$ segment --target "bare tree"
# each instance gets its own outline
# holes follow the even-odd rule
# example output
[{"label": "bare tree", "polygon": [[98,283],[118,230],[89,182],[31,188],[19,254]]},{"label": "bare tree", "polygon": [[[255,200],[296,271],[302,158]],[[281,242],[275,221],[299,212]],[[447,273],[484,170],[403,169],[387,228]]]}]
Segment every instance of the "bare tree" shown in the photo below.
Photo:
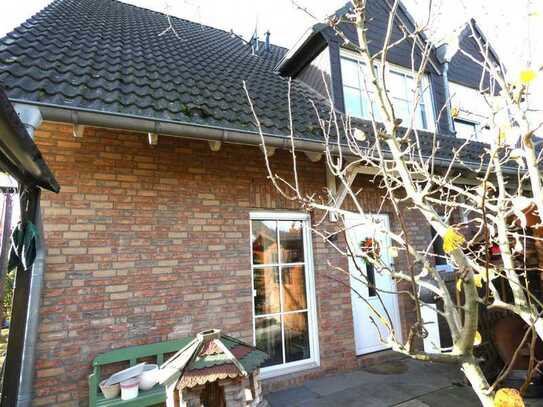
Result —
[{"label": "bare tree", "polygon": [[[482,59],[460,50],[482,68],[483,73],[479,90],[489,106],[488,133],[493,135],[478,162],[466,162],[463,153],[475,140],[468,138],[452,152],[452,158],[447,163],[440,159],[440,138],[435,134],[422,133],[417,128],[415,114],[428,86],[423,79],[435,47],[423,36],[431,23],[411,29],[397,17],[399,0],[390,1],[390,15],[382,49],[373,53],[367,37],[366,0],[355,0],[352,14],[340,17],[334,16],[326,21],[349,48],[356,51],[365,68],[364,86],[367,97],[371,100],[371,131],[362,131],[359,120],[338,114],[333,108],[325,118],[319,108],[314,109],[320,123],[327,169],[371,229],[388,237],[392,243],[390,257],[406,256],[405,268],[386,262],[372,239],[361,244],[345,238],[342,243],[329,239],[330,233],[319,226],[326,215],[337,218],[337,234],[344,235],[354,226],[345,221],[350,211],[343,209],[335,191],[326,188],[325,196],[306,193],[301,189],[294,129],[290,111],[292,176],[286,177],[274,172],[257,115],[251,101],[250,89],[245,88],[261,137],[269,179],[285,198],[299,203],[302,209],[315,213],[313,231],[358,267],[355,277],[376,291],[378,297],[386,294],[367,277],[365,267],[370,266],[377,272],[408,283],[408,290],[398,290],[395,294],[408,296],[416,306],[417,317],[406,339],[402,342],[389,314],[369,304],[372,321],[383,341],[393,349],[417,360],[446,362],[459,365],[484,407],[488,407],[502,399],[522,401],[520,394],[510,389],[496,390],[510,371],[518,351],[509,365],[505,367],[494,383],[490,383],[483,373],[476,349],[482,338],[478,330],[480,312],[496,309],[506,310],[522,319],[528,328],[520,346],[531,345],[531,360],[526,385],[543,362],[536,359],[533,349],[537,338],[543,339],[542,302],[533,293],[527,278],[528,269],[525,256],[527,245],[542,240],[531,232],[530,226],[542,226],[539,214],[543,214],[543,187],[539,168],[541,158],[536,149],[535,133],[543,124],[530,110],[526,97],[537,71],[527,68],[514,80],[507,79],[504,67],[493,57],[490,47],[471,27]],[[413,103],[408,117],[399,114],[388,90],[388,52],[405,40],[412,46]],[[370,170],[382,191],[382,198],[391,204],[401,232],[391,232],[370,216],[352,183],[355,170],[362,167]],[[421,295],[423,291],[429,292],[444,305],[438,312],[446,322],[452,338],[452,349],[430,352],[422,350],[420,343],[428,333],[420,311],[429,306]],[[404,207],[414,208],[443,241],[443,254],[437,255],[430,244],[426,250],[416,249],[406,225]],[[456,290],[449,290],[443,276],[436,268],[436,259],[439,255],[455,268]],[[357,43],[350,41],[342,29],[342,23],[356,26]],[[339,264],[330,264],[331,269],[348,274],[349,270]],[[492,247],[499,248],[498,260],[490,257]],[[446,105],[441,107],[439,116],[451,114]],[[518,141],[518,147],[505,143],[511,136]],[[394,27],[399,27],[401,38],[394,38]],[[535,215],[536,225],[529,222]]]}]

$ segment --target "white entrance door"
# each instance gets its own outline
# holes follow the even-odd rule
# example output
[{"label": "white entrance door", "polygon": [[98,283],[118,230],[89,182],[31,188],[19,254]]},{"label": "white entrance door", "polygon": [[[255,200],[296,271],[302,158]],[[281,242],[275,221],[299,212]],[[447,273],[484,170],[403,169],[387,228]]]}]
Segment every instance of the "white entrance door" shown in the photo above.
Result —
[{"label": "white entrance door", "polygon": [[[371,306],[382,315],[386,315],[384,311],[383,304],[391,318],[396,332],[400,335],[400,325],[397,295],[393,293],[396,289],[395,283],[391,277],[383,273],[377,272],[360,257],[349,260],[349,269],[350,275],[353,318],[356,350],[357,355],[379,351],[388,348],[379,337],[387,338],[389,331],[379,320],[371,310]],[[390,240],[388,236],[378,229],[389,230],[389,221],[387,215],[370,215],[365,216],[353,213],[345,217],[345,222],[348,229],[347,236],[354,254],[361,254],[361,243],[369,237],[379,244],[381,260],[392,267],[392,262],[389,254]],[[387,292],[379,291],[382,304],[375,290],[364,283],[365,278],[359,275],[361,271],[376,288]],[[374,227],[367,221],[368,216],[380,226]],[[376,324],[380,332],[377,331]]]}]

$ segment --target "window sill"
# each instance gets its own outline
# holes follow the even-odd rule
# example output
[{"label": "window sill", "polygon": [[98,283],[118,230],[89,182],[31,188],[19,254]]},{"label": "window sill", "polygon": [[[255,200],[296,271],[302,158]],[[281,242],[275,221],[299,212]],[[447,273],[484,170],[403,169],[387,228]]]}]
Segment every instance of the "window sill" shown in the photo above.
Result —
[{"label": "window sill", "polygon": [[266,368],[262,368],[260,372],[260,378],[264,380],[277,377],[299,372],[319,367],[321,363],[311,360],[302,362],[288,366],[274,366]]}]

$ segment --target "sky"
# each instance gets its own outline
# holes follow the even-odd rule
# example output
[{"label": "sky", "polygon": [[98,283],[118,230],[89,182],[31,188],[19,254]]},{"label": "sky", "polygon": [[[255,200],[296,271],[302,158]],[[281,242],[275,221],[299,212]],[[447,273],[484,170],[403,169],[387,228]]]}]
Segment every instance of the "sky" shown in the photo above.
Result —
[{"label": "sky", "polygon": [[[257,25],[261,34],[267,30],[271,31],[271,40],[274,44],[290,47],[315,20],[295,6],[293,0],[124,0],[124,2],[163,12],[227,30],[233,29],[237,33],[245,37],[250,36]],[[529,25],[533,28],[532,38],[543,38],[543,0],[433,0],[434,4],[440,12],[432,22],[440,37],[447,38],[448,34],[471,17],[475,17],[502,56],[514,63],[526,59],[528,46],[527,35]],[[0,0],[0,37],[5,34],[51,2],[51,0]],[[347,0],[296,0],[297,4],[306,8],[319,19],[345,4]],[[421,22],[427,17],[428,0],[404,0],[409,10]],[[532,54],[543,54],[537,44],[532,44]],[[530,18],[525,17],[528,13],[541,14]]]},{"label": "sky", "polygon": [[[537,68],[543,66],[543,47],[538,46],[543,34],[543,0],[433,0],[435,12],[431,20],[434,38],[438,41],[445,39],[449,40],[457,28],[471,17],[475,18],[510,71],[514,73],[524,69],[529,61]],[[262,38],[265,31],[271,31],[271,42],[288,48],[316,21],[294,5],[293,0],[123,0],[124,2],[159,11],[226,30],[232,30],[248,39],[257,26]],[[1,37],[51,2],[51,0],[0,0],[0,35]],[[308,9],[316,18],[322,18],[345,4],[347,0],[296,0],[297,4]],[[404,0],[408,9],[419,22],[426,21],[429,0]],[[543,72],[541,80],[543,87]]]}]

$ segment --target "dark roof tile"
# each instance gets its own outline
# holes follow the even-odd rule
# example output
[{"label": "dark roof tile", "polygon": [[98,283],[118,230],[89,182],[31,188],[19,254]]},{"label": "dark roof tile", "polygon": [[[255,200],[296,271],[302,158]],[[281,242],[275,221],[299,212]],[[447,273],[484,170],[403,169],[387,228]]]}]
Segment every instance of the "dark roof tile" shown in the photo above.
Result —
[{"label": "dark roof tile", "polygon": [[[253,121],[241,82],[247,80],[251,94],[257,97],[256,108],[263,118],[264,132],[281,135],[288,134],[288,112],[282,108],[287,90],[287,82],[272,70],[286,50],[274,45],[268,52],[262,47],[258,55],[253,55],[249,46],[227,32],[178,18],[171,18],[180,39],[171,32],[158,36],[168,25],[166,15],[112,0],[56,0],[43,10],[0,40],[0,76],[10,98],[105,111],[122,114],[137,114],[153,119],[186,120],[244,130],[252,126]],[[309,98],[325,103],[320,96],[300,83],[293,83],[293,108],[297,117],[309,122],[316,120]]]},{"label": "dark roof tile", "polygon": [[[244,79],[254,102],[255,109],[266,133],[285,136],[289,134],[287,96],[288,80],[275,73],[274,68],[284,55],[286,49],[272,45],[269,51],[263,48],[254,56],[249,46],[228,32],[178,18],[171,18],[179,39],[171,31],[158,36],[169,25],[166,15],[113,0],[55,0],[50,5],[0,40],[0,78],[10,98],[125,115],[134,115],[157,120],[167,120],[244,130],[255,130],[254,121],[242,85]],[[297,137],[320,140],[316,115],[310,99],[323,109],[328,103],[322,96],[301,81],[293,80],[291,96],[293,116]],[[440,137],[441,155],[449,157],[454,145],[462,144],[460,140],[449,137]],[[476,159],[482,150],[482,146],[474,145],[465,156]]]}]

